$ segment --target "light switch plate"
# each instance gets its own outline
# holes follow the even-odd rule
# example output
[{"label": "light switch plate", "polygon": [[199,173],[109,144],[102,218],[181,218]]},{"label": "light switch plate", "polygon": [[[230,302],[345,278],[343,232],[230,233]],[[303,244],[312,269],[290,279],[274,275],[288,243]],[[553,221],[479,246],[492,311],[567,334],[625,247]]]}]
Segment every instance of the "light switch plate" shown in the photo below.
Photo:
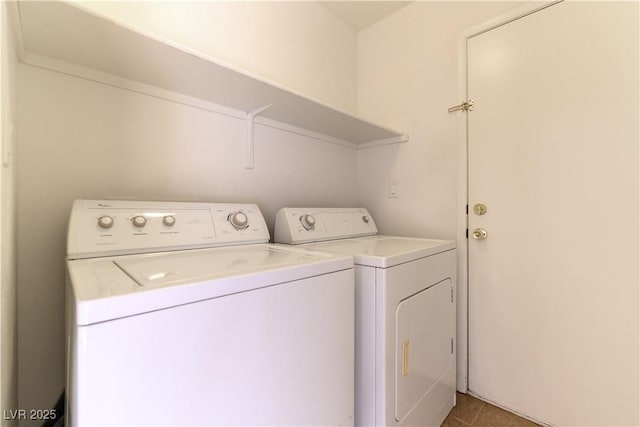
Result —
[{"label": "light switch plate", "polygon": [[389,181],[388,186],[388,197],[391,198],[398,198],[399,196],[399,181],[396,179],[394,179]]}]

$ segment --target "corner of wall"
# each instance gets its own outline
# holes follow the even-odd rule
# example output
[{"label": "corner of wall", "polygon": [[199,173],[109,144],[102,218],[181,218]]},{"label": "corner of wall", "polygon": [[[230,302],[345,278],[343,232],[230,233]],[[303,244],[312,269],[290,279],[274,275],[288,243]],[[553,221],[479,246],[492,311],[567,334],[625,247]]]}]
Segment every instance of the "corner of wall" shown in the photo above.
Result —
[{"label": "corner of wall", "polygon": [[[18,373],[17,344],[17,276],[16,255],[17,251],[16,218],[15,138],[14,131],[16,104],[15,82],[17,65],[17,57],[15,39],[11,26],[10,8],[15,6],[3,1],[0,7],[0,55],[1,59],[0,78],[1,82],[0,93],[0,110],[3,114],[0,118],[0,138],[1,142],[0,159],[0,252],[1,256],[0,273],[1,286],[0,301],[0,401],[3,410],[18,408],[17,377]],[[3,418],[2,425],[15,425],[15,421]]]}]

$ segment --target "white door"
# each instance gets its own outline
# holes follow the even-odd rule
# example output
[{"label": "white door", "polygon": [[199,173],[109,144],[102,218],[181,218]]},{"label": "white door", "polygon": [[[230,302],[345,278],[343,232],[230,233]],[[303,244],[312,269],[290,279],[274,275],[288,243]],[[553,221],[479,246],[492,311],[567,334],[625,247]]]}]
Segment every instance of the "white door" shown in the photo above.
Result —
[{"label": "white door", "polygon": [[[638,2],[563,2],[468,39],[468,96],[475,101],[475,110],[468,113],[469,175],[469,390],[481,397],[550,424],[568,426],[640,426],[639,411],[639,138],[639,66]],[[474,240],[473,231],[482,227],[488,233],[486,240]],[[486,214],[476,215],[472,209],[476,203],[486,204]]]}]

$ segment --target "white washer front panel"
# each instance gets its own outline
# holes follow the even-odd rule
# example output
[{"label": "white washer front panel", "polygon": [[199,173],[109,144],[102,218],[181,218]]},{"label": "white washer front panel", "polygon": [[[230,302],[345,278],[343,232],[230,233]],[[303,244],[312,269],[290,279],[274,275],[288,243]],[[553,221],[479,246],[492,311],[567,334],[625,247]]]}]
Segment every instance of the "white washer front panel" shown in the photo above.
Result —
[{"label": "white washer front panel", "polygon": [[356,386],[355,425],[360,426],[376,426],[375,404],[377,380],[376,371],[376,347],[377,343],[376,332],[376,269],[371,267],[355,266],[355,292],[356,296],[355,307],[356,346],[355,351],[355,376]]},{"label": "white washer front panel", "polygon": [[76,328],[71,348],[69,397],[72,403],[67,426],[210,426],[214,425],[315,426],[353,426],[354,385],[353,274],[352,269],[198,302]]}]

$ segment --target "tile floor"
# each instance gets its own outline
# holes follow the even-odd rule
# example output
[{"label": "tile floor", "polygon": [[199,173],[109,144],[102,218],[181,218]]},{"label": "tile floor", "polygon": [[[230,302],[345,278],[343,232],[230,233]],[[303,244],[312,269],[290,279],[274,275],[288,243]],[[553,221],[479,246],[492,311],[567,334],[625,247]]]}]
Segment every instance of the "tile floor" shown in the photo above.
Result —
[{"label": "tile floor", "polygon": [[441,427],[534,427],[540,425],[530,421],[468,395],[467,394],[457,393],[457,403],[444,422]]}]

